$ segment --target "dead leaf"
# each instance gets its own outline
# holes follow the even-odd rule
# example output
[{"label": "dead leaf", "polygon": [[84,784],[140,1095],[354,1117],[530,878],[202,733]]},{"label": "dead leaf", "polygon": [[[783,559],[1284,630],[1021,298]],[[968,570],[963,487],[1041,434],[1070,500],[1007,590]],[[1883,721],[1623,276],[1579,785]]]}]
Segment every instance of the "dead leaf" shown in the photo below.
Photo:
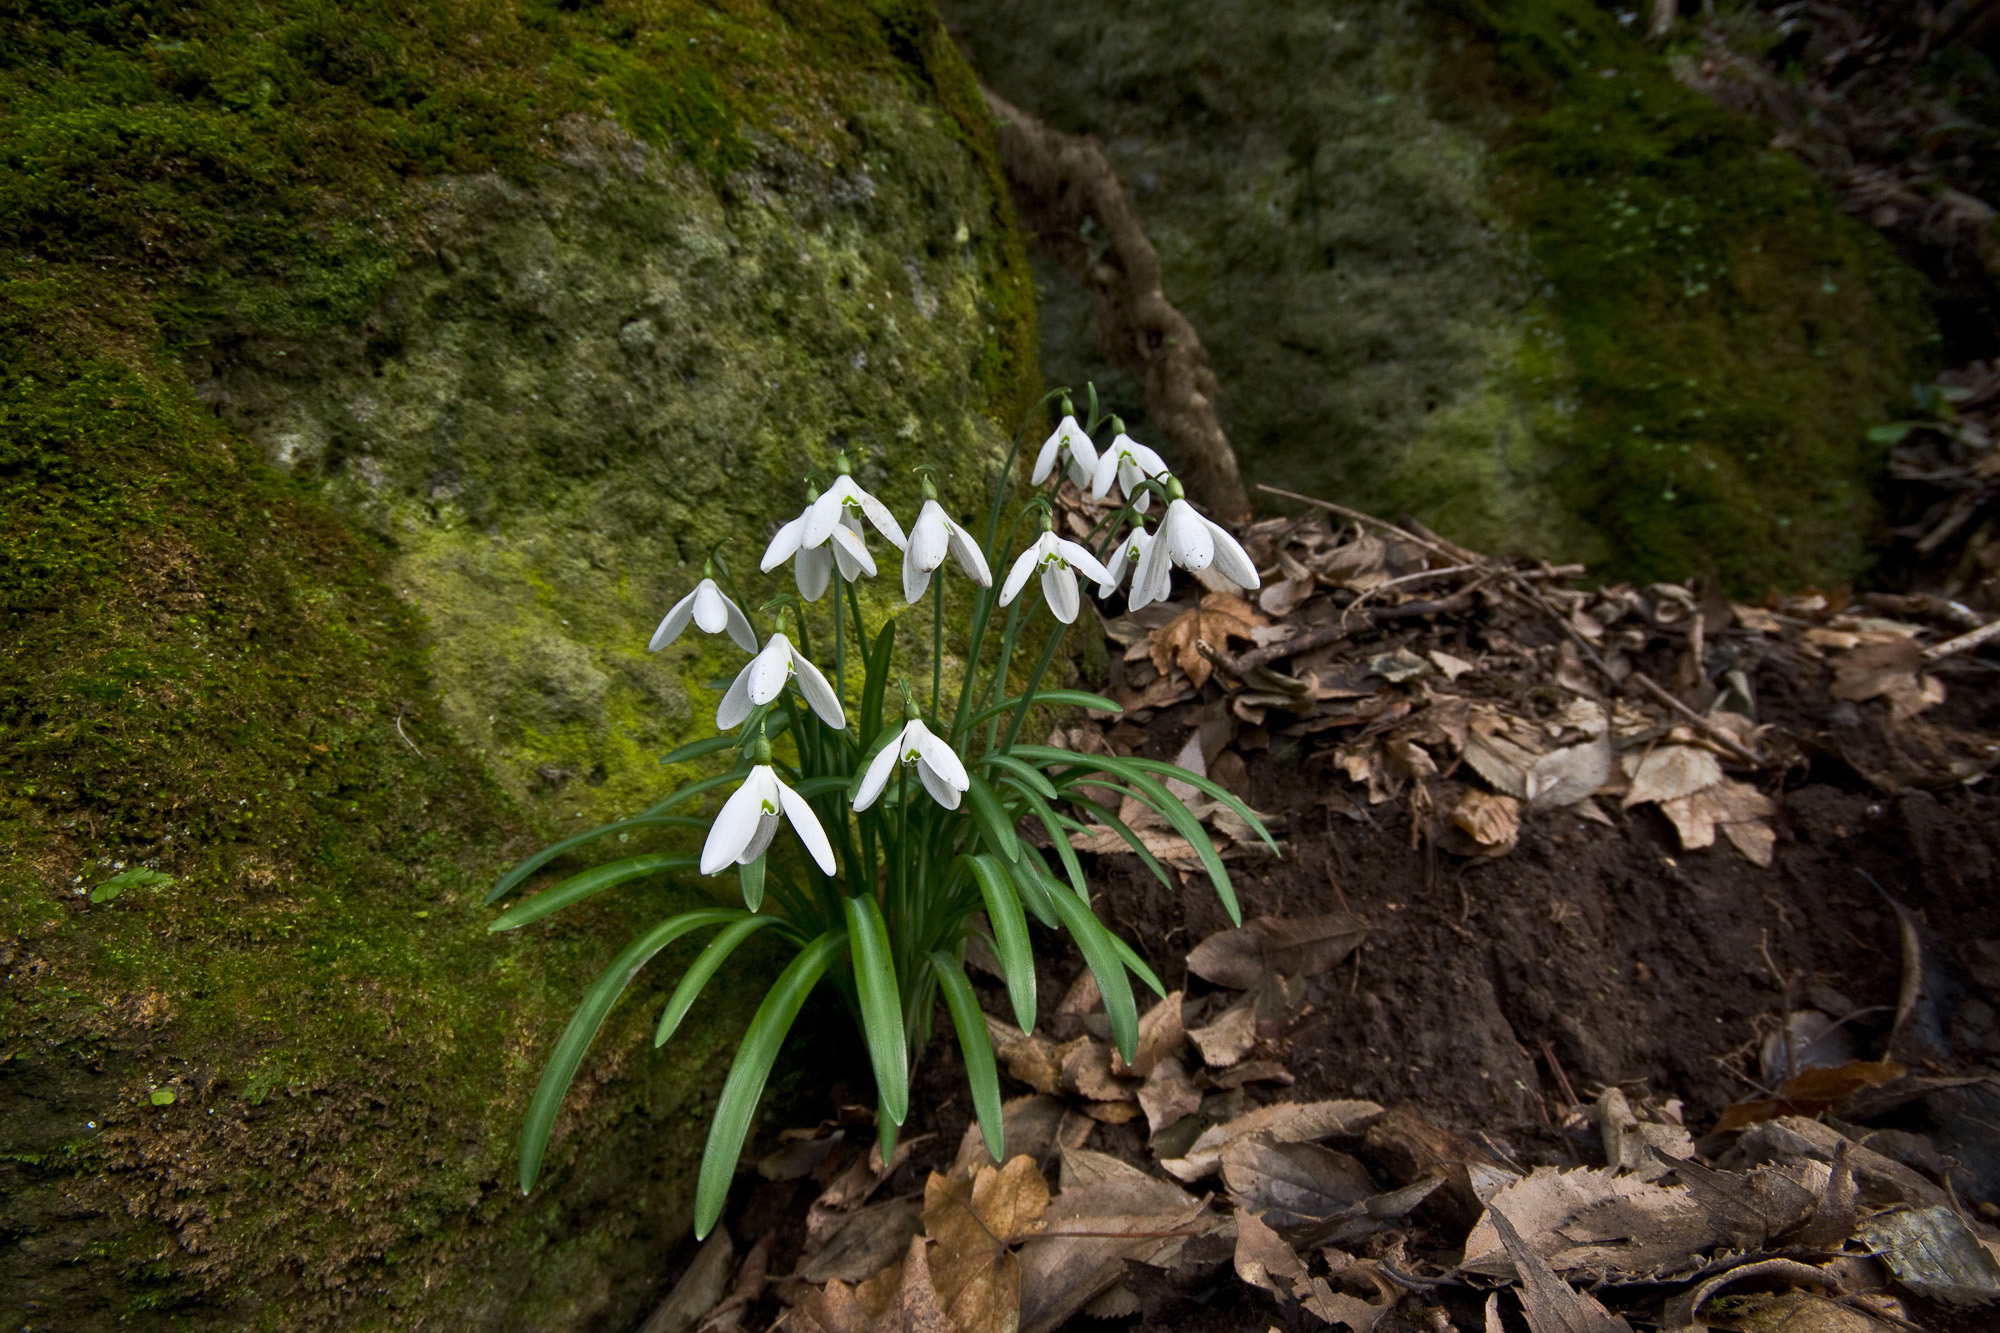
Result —
[{"label": "dead leaf", "polygon": [[1041,1093],[1054,1094],[1062,1081],[1062,1058],[1055,1043],[1040,1034],[1030,1035],[988,1014],[985,1022],[999,1063],[1008,1075]]},{"label": "dead leaf", "polygon": [[1024,1244],[1019,1252],[1022,1299],[1019,1333],[1048,1333],[1124,1276],[1127,1259],[1169,1267],[1189,1236],[1201,1231],[1202,1201],[1109,1155],[1070,1149],[1063,1154],[1061,1189],[1046,1212],[1047,1231]]},{"label": "dead leaf", "polygon": [[1401,683],[1423,674],[1431,669],[1430,664],[1405,648],[1398,648],[1392,652],[1371,657],[1368,662],[1368,669],[1371,674],[1383,677],[1393,683]]},{"label": "dead leaf", "polygon": [[974,1308],[971,1318],[948,1316],[933,1281],[924,1239],[912,1236],[904,1261],[897,1311],[901,1319],[883,1326],[886,1321],[878,1321],[875,1333],[1012,1333],[1012,1309],[1001,1319],[984,1308]]},{"label": "dead leaf", "polygon": [[1241,1281],[1267,1291],[1281,1299],[1290,1299],[1296,1285],[1308,1284],[1307,1269],[1294,1250],[1252,1210],[1239,1205],[1236,1211],[1237,1234],[1234,1259],[1235,1272]]},{"label": "dead leaf", "polygon": [[1856,1237],[1884,1260],[1900,1283],[1919,1295],[1957,1305],[1987,1304],[2000,1297],[2000,1261],[1969,1229],[1952,1209],[1940,1205],[1926,1208],[1877,1216],[1864,1223]]},{"label": "dead leaf", "polygon": [[1006,1333],[1018,1323],[1021,1292],[1019,1263],[1010,1246],[1040,1232],[1049,1202],[1048,1187],[1032,1159],[1024,1155],[1011,1158],[1004,1167],[981,1166],[971,1180],[954,1179],[934,1172],[927,1181],[922,1209],[924,1230],[934,1244],[928,1260],[937,1298],[959,1333]]},{"label": "dead leaf", "polygon": [[1333,1137],[1358,1135],[1383,1114],[1383,1108],[1375,1102],[1356,1100],[1299,1103],[1279,1103],[1263,1107],[1206,1130],[1195,1140],[1184,1157],[1161,1162],[1163,1167],[1178,1179],[1191,1182],[1219,1171],[1223,1152],[1233,1142],[1261,1134],[1274,1143],[1311,1142]]},{"label": "dead leaf", "polygon": [[1887,642],[1869,642],[1850,647],[1834,664],[1835,680],[1829,691],[1835,699],[1859,702],[1878,697],[1889,699],[1892,720],[1902,722],[1945,699],[1943,682],[1922,672],[1924,661],[1922,649],[1910,638],[1897,636]]},{"label": "dead leaf", "polygon": [[1384,570],[1387,549],[1384,543],[1364,530],[1357,529],[1355,539],[1308,562],[1329,585],[1364,592],[1387,581],[1389,576]]},{"label": "dead leaf", "polygon": [[1258,917],[1240,928],[1216,932],[1199,943],[1186,959],[1190,971],[1211,983],[1236,989],[1249,989],[1268,971],[1287,976],[1315,976],[1344,960],[1363,939],[1368,928],[1360,918],[1346,913],[1310,918]]},{"label": "dead leaf", "polygon": [[1063,1090],[1096,1102],[1125,1102],[1135,1099],[1138,1088],[1137,1081],[1120,1079],[1112,1072],[1112,1052],[1109,1043],[1082,1036],[1061,1047],[1061,1086]]},{"label": "dead leaf", "polygon": [[1175,990],[1156,1003],[1139,1020],[1134,1063],[1128,1066],[1121,1055],[1113,1050],[1111,1065],[1113,1074],[1144,1078],[1150,1074],[1160,1059],[1178,1050],[1183,1042],[1182,1007],[1183,991]]},{"label": "dead leaf", "polygon": [[1253,1137],[1237,1140],[1223,1149],[1221,1164],[1224,1182],[1238,1208],[1254,1211],[1271,1227],[1294,1228],[1321,1222],[1376,1193],[1376,1186],[1360,1163],[1350,1156],[1310,1143],[1275,1143]]},{"label": "dead leaf", "polygon": [[1518,840],[1520,828],[1520,802],[1513,797],[1468,789],[1450,812],[1453,822],[1491,855],[1500,855],[1512,849]]},{"label": "dead leaf", "polygon": [[1624,767],[1632,784],[1623,802],[1625,809],[1648,801],[1664,803],[1682,798],[1722,782],[1723,776],[1718,759],[1712,751],[1693,745],[1661,745],[1642,755],[1625,757]]},{"label": "dead leaf", "polygon": [[1852,1060],[1837,1066],[1808,1068],[1779,1084],[1778,1097],[1753,1099],[1725,1107],[1716,1125],[1717,1132],[1741,1129],[1759,1122],[1783,1116],[1817,1116],[1860,1092],[1892,1083],[1906,1075],[1905,1067],[1893,1061]]},{"label": "dead leaf", "polygon": [[1289,615],[1309,597],[1316,587],[1316,583],[1309,573],[1303,578],[1288,578],[1266,585],[1258,595],[1258,604],[1262,610],[1272,616],[1281,618]]},{"label": "dead leaf", "polygon": [[1474,669],[1474,663],[1441,650],[1433,649],[1427,654],[1431,661],[1446,677],[1448,681],[1454,682],[1462,675]]},{"label": "dead leaf", "polygon": [[1177,664],[1197,690],[1206,683],[1214,666],[1198,647],[1204,642],[1217,649],[1225,649],[1229,638],[1254,641],[1254,631],[1270,622],[1247,602],[1229,592],[1207,592],[1199,604],[1152,633],[1149,651],[1151,660],[1164,679]]},{"label": "dead leaf", "polygon": [[1225,1089],[1237,1088],[1252,1082],[1271,1082],[1287,1085],[1293,1084],[1296,1080],[1289,1070],[1276,1060],[1259,1060],[1237,1064],[1219,1073],[1208,1076],[1208,1082],[1215,1087]]},{"label": "dead leaf", "polygon": [[1138,1094],[1138,1103],[1146,1115],[1150,1134],[1154,1136],[1200,1109],[1202,1097],[1179,1058],[1170,1055],[1162,1057],[1155,1065]]},{"label": "dead leaf", "polygon": [[1612,1315],[1594,1296],[1573,1290],[1523,1238],[1503,1215],[1495,1217],[1499,1237],[1515,1267],[1522,1285],[1519,1296],[1532,1333],[1633,1333],[1624,1318]]},{"label": "dead leaf", "polygon": [[1461,1269],[1496,1277],[1508,1277],[1514,1268],[1493,1218],[1503,1212],[1536,1253],[1559,1271],[1650,1275],[1680,1268],[1717,1238],[1704,1211],[1683,1188],[1663,1187],[1609,1170],[1579,1169],[1564,1171],[1544,1166],[1494,1194],[1467,1241]]},{"label": "dead leaf", "polygon": [[1627,1171],[1640,1180],[1652,1181],[1667,1173],[1671,1165],[1661,1158],[1682,1159],[1693,1156],[1694,1150],[1691,1136],[1683,1126],[1640,1119],[1622,1090],[1613,1084],[1599,1097],[1597,1107],[1599,1133],[1607,1162],[1611,1168]]},{"label": "dead leaf", "polygon": [[920,1208],[914,1200],[892,1200],[862,1208],[842,1218],[824,1237],[813,1253],[798,1264],[794,1274],[803,1280],[816,1283],[837,1279],[852,1283],[866,1280],[897,1259],[918,1229]]},{"label": "dead leaf", "polygon": [[[1758,824],[1762,817],[1776,813],[1774,804],[1748,783],[1727,779],[1679,798],[1660,802],[1660,808],[1675,826],[1683,849],[1692,850],[1712,845],[1717,827]],[[1768,864],[1770,852],[1775,843],[1775,833],[1759,824],[1771,841],[1761,848],[1766,859],[1759,864]],[[1762,840],[1759,834],[1751,838],[1751,849],[1757,850]]]},{"label": "dead leaf", "polygon": [[1224,1068],[1242,1059],[1255,1045],[1258,1039],[1255,1000],[1246,995],[1228,1007],[1211,1023],[1203,1027],[1189,1030],[1186,1035],[1195,1046],[1205,1064],[1213,1068]]},{"label": "dead leaf", "polygon": [[1524,778],[1524,794],[1533,808],[1557,808],[1574,805],[1590,797],[1610,779],[1613,769],[1613,749],[1607,732],[1590,741],[1555,750],[1536,759]]},{"label": "dead leaf", "polygon": [[[1081,1140],[1070,1142],[1061,1138],[1067,1109],[1063,1100],[1047,1095],[1032,1095],[1003,1102],[1003,1158],[1008,1159],[1018,1155],[1026,1155],[1043,1164],[1053,1163],[1058,1148],[1081,1146]],[[992,1161],[977,1122],[968,1126],[950,1173],[970,1177],[978,1165]],[[1091,1124],[1084,1120],[1081,1127],[1087,1132]]]},{"label": "dead leaf", "polygon": [[705,1314],[723,1300],[734,1258],[734,1246],[726,1226],[719,1226],[702,1245],[687,1269],[641,1329],[639,1333],[688,1333]]}]

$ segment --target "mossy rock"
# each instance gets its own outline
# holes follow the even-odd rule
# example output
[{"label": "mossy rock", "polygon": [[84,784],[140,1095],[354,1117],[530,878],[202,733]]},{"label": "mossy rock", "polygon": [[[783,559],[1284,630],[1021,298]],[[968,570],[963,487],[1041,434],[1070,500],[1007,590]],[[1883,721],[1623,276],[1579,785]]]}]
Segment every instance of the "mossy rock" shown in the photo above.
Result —
[{"label": "mossy rock", "polygon": [[[1882,533],[1871,489],[1883,459],[1865,430],[1894,413],[1926,368],[1935,332],[1922,281],[1758,128],[1723,113],[1674,81],[1664,60],[1590,0],[1348,0],[1328,5],[1236,7],[945,0],[946,14],[994,90],[1062,129],[1100,137],[1161,251],[1167,293],[1196,323],[1221,379],[1220,410],[1248,480],[1314,493],[1390,517],[1407,512],[1476,547],[1593,562],[1601,574],[1655,578],[1718,575],[1737,591],[1851,579],[1864,570]],[[1094,372],[1132,402],[1138,387],[1103,363],[1090,296],[1059,272],[1042,270],[1043,346],[1052,375]]]},{"label": "mossy rock", "polygon": [[521,854],[663,789],[658,753],[710,726],[708,681],[741,658],[704,642],[648,659],[643,640],[718,538],[742,567],[843,439],[901,510],[911,508],[916,462],[939,463],[955,500],[970,496],[1035,386],[1031,292],[973,82],[926,4],[334,6],[287,0],[265,6],[113,4],[0,11],[0,356],[0,960],[9,981],[0,1055],[0,1317],[15,1327],[617,1328],[641,1316],[685,1234],[706,1115],[768,957],[731,970],[663,1054],[645,1040],[659,1002],[698,940],[659,958],[601,1034],[558,1124],[540,1189],[524,1200],[512,1182],[518,1121],[550,1045],[585,986],[642,924],[722,892],[703,882],[641,885],[512,935],[488,935],[485,887]]}]

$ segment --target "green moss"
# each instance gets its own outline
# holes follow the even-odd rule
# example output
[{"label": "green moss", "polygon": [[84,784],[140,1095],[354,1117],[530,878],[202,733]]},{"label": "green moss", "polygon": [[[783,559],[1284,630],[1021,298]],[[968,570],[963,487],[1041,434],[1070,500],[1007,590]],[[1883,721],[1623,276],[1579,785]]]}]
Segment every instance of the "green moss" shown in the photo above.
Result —
[{"label": "green moss", "polygon": [[1483,45],[1443,70],[1443,82],[1470,80],[1515,113],[1496,136],[1502,148],[1501,196],[1529,234],[1572,368],[1579,407],[1554,483],[1574,511],[1587,515],[1612,538],[1618,570],[1645,578],[1715,573],[1736,590],[1852,579],[1869,564],[1880,523],[1871,491],[1883,454],[1864,434],[1922,373],[1932,328],[1921,282],[1870,229],[1849,218],[1796,160],[1766,145],[1758,128],[1724,113],[1674,81],[1662,64],[1596,6],[1577,0],[1521,0],[1461,8]]}]

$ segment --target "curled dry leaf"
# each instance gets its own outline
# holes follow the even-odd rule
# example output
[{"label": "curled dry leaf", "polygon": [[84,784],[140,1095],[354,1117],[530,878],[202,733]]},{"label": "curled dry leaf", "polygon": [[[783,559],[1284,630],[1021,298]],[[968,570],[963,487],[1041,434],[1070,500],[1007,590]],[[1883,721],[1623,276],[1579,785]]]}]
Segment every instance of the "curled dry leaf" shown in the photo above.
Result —
[{"label": "curled dry leaf", "polygon": [[1308,1270],[1293,1248],[1252,1209],[1239,1205],[1236,1210],[1237,1233],[1234,1257],[1234,1268],[1239,1279],[1247,1284],[1261,1288],[1282,1299],[1291,1299],[1295,1287],[1308,1284]]},{"label": "curled dry leaf", "polygon": [[1149,1133],[1154,1136],[1200,1109],[1203,1095],[1194,1084],[1181,1060],[1176,1056],[1161,1057],[1138,1092],[1138,1102],[1148,1121]]},{"label": "curled dry leaf", "polygon": [[1510,1276],[1514,1266],[1494,1219],[1503,1213],[1536,1254],[1558,1270],[1641,1277],[1681,1269],[1717,1238],[1705,1212],[1683,1188],[1667,1188],[1609,1170],[1581,1169],[1562,1171],[1544,1165],[1495,1194],[1467,1240],[1461,1269],[1494,1277]]},{"label": "curled dry leaf", "polygon": [[1858,702],[1882,696],[1889,701],[1893,721],[1903,722],[1945,699],[1944,683],[1922,672],[1924,660],[1922,649],[1910,638],[1898,636],[1887,642],[1859,643],[1835,661],[1835,680],[1830,690],[1834,698]]},{"label": "curled dry leaf", "polygon": [[1501,855],[1515,847],[1520,831],[1520,802],[1512,796],[1498,795],[1475,789],[1467,791],[1450,812],[1454,824],[1465,832],[1489,855]]},{"label": "curled dry leaf", "polygon": [[1597,1104],[1598,1127],[1607,1163],[1613,1168],[1623,1170],[1644,1181],[1656,1180],[1670,1169],[1669,1159],[1682,1159],[1694,1156],[1692,1137],[1682,1125],[1640,1119],[1623,1091],[1614,1085],[1601,1094]]},{"label": "curled dry leaf", "polygon": [[1524,794],[1532,807],[1539,808],[1559,808],[1574,805],[1592,796],[1610,779],[1613,769],[1613,749],[1607,733],[1592,740],[1555,750],[1536,759],[1524,778]]},{"label": "curled dry leaf", "polygon": [[1633,1333],[1625,1319],[1610,1313],[1594,1296],[1573,1290],[1522,1237],[1504,1215],[1495,1218],[1497,1234],[1517,1272],[1521,1285],[1519,1296],[1532,1333]]},{"label": "curled dry leaf", "polygon": [[1989,1304],[2000,1298],[2000,1260],[1975,1236],[1953,1210],[1942,1205],[1913,1210],[1888,1213],[1869,1219],[1860,1229],[1857,1238],[1885,1261],[1899,1282],[1917,1294],[1957,1305]]},{"label": "curled dry leaf", "polygon": [[1062,1081],[1062,1056],[1055,1044],[1044,1036],[1024,1034],[1019,1028],[988,1015],[985,1020],[997,1059],[1008,1075],[1041,1093],[1052,1094],[1058,1091]]},{"label": "curled dry leaf", "polygon": [[1196,1048],[1205,1064],[1212,1068],[1225,1068],[1238,1062],[1254,1047],[1258,1039],[1256,1005],[1254,997],[1246,995],[1229,1006],[1209,1025],[1189,1030],[1186,1035]]},{"label": "curled dry leaf", "polygon": [[1313,1142],[1329,1138],[1357,1136],[1384,1113],[1380,1104],[1358,1099],[1304,1103],[1280,1103],[1260,1108],[1203,1131],[1183,1158],[1164,1161],[1161,1166],[1178,1179],[1193,1182],[1219,1171],[1224,1150],[1238,1140],[1261,1135],[1276,1143]]},{"label": "curled dry leaf", "polygon": [[1219,931],[1203,940],[1186,958],[1192,973],[1214,984],[1241,990],[1251,989],[1267,971],[1286,976],[1315,976],[1345,959],[1366,935],[1367,926],[1359,917],[1345,913],[1309,918],[1258,917],[1241,928]]},{"label": "curled dry leaf", "polygon": [[1109,1043],[1082,1036],[1061,1047],[1060,1079],[1063,1090],[1096,1102],[1125,1102],[1135,1099],[1139,1086],[1138,1081],[1119,1078],[1114,1074],[1112,1064],[1113,1054]]},{"label": "curled dry leaf", "polygon": [[933,1244],[928,1263],[937,1298],[958,1333],[1009,1333],[1018,1324],[1021,1294],[1020,1264],[1010,1246],[1040,1232],[1049,1202],[1047,1185],[1032,1159],[1024,1155],[1012,1158],[1002,1167],[982,1166],[969,1181],[933,1173],[927,1181],[922,1208],[923,1227]]},{"label": "curled dry leaf", "polygon": [[1201,653],[1199,645],[1205,642],[1213,648],[1224,649],[1229,638],[1255,641],[1255,630],[1269,625],[1269,621],[1246,601],[1227,592],[1207,592],[1199,604],[1153,632],[1150,638],[1150,658],[1164,679],[1176,664],[1198,690],[1213,672],[1213,664]]},{"label": "curled dry leaf", "polygon": [[853,1283],[868,1279],[896,1260],[918,1228],[920,1209],[915,1200],[893,1200],[870,1205],[844,1216],[826,1233],[814,1252],[798,1264],[794,1274],[805,1281],[819,1283],[837,1279]]},{"label": "curled dry leaf", "polygon": [[1675,826],[1683,849],[1692,850],[1712,845],[1717,827],[1755,826],[1760,832],[1739,842],[1732,836],[1732,843],[1755,863],[1768,866],[1775,843],[1775,833],[1760,821],[1776,812],[1773,803],[1750,784],[1726,778],[1713,785],[1681,797],[1660,802],[1661,809]]},{"label": "curled dry leaf", "polygon": [[1376,1193],[1375,1184],[1361,1164],[1350,1156],[1310,1143],[1276,1143],[1253,1137],[1234,1141],[1222,1151],[1221,1166],[1224,1182],[1238,1208],[1252,1210],[1272,1227],[1293,1228],[1321,1222]]},{"label": "curled dry leaf", "polygon": [[1723,776],[1718,759],[1712,751],[1694,745],[1661,745],[1646,753],[1626,756],[1623,764],[1632,784],[1622,804],[1627,808],[1649,801],[1663,803],[1683,798],[1722,782]]},{"label": "curled dry leaf", "polygon": [[1124,1276],[1127,1260],[1169,1267],[1189,1237],[1205,1230],[1202,1201],[1109,1155],[1069,1149],[1063,1153],[1061,1190],[1048,1207],[1046,1232],[1027,1241],[1020,1250],[1022,1300],[1019,1333],[1048,1333]]}]

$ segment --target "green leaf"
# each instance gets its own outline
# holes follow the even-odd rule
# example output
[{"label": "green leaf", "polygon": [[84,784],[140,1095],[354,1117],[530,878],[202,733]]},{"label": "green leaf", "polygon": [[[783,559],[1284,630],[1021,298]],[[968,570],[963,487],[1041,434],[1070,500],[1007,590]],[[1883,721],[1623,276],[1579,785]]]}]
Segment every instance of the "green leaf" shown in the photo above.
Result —
[{"label": "green leaf", "polygon": [[763,901],[766,872],[766,857],[761,855],[749,863],[739,865],[739,883],[746,910],[756,914]]},{"label": "green leaf", "polygon": [[1011,862],[1018,858],[1020,846],[1010,818],[993,788],[977,772],[968,772],[969,788],[967,795],[972,815],[989,849],[1000,855],[1003,860]]},{"label": "green leaf", "polygon": [[683,745],[663,756],[658,761],[661,766],[687,762],[735,746],[738,742],[735,736],[724,734]]},{"label": "green leaf", "polygon": [[744,914],[721,908],[685,913],[654,926],[619,954],[592,985],[554,1046],[524,1119],[520,1142],[520,1184],[524,1194],[531,1191],[539,1173],[552,1124],[583,1057],[610,1010],[637,972],[664,947],[694,930],[738,919]]},{"label": "green leaf", "polygon": [[519,863],[505,874],[487,894],[484,902],[489,905],[506,896],[540,868],[566,852],[608,835],[648,827],[680,827],[707,828],[710,821],[689,817],[664,817],[657,813],[661,806],[640,815],[604,825],[569,837],[542,849]]},{"label": "green leaf", "polygon": [[737,918],[707,945],[678,983],[662,1013],[655,1034],[655,1047],[661,1047],[671,1038],[709,980],[747,938],[758,930],[779,922],[777,917],[731,912]]},{"label": "green leaf", "polygon": [[1058,890],[1048,896],[1065,927],[1076,941],[1098,983],[1119,1052],[1129,1064],[1136,1059],[1137,1018],[1136,1005],[1121,958],[1111,942],[1110,932],[1099,922],[1091,909],[1070,893]]},{"label": "green leaf", "polygon": [[1140,979],[1159,998],[1164,999],[1167,993],[1162,982],[1151,968],[1116,932],[1107,926],[1105,930],[1107,939],[1127,969]]},{"label": "green leaf", "polygon": [[[725,784],[741,781],[750,771],[750,765],[740,764],[728,772],[697,781],[679,789],[643,813],[642,818],[660,815],[665,811]],[[693,820],[694,826],[707,827],[708,820]]]},{"label": "green leaf", "polygon": [[1015,777],[1048,800],[1058,799],[1058,790],[1043,772],[1009,754],[989,753],[981,758],[980,764],[998,767]]},{"label": "green leaf", "polygon": [[155,1106],[165,1106],[174,1104],[177,1099],[177,1094],[172,1088],[162,1087],[153,1090],[149,1096],[150,1103]]},{"label": "green leaf", "polygon": [[1162,884],[1171,891],[1176,889],[1175,883],[1165,867],[1144,844],[1143,840],[1108,807],[1098,802],[1069,793],[1065,798],[1072,804],[1089,812],[1120,836]]},{"label": "green leaf", "polygon": [[969,869],[981,893],[995,937],[995,952],[1004,974],[1019,1026],[1026,1032],[1032,1032],[1036,1021],[1036,986],[1034,960],[1023,909],[1002,863],[990,854],[963,856],[959,860]]},{"label": "green leaf", "polygon": [[[1031,704],[1083,707],[1113,713],[1123,713],[1122,705],[1102,695],[1077,690],[1057,689],[1037,692],[1028,698]],[[984,709],[973,718],[970,725],[974,726],[1020,707],[1022,703],[1022,696],[1016,696]]]},{"label": "green leaf", "polygon": [[889,1121],[900,1126],[908,1112],[908,1056],[899,991],[886,926],[874,897],[865,895],[844,899],[851,955],[864,1029],[883,1110]]},{"label": "green leaf", "polygon": [[976,996],[958,961],[946,954],[933,951],[929,956],[955,1027],[980,1128],[993,1162],[1002,1162],[1004,1150],[1004,1117],[993,1049]]},{"label": "green leaf", "polygon": [[1025,788],[1010,777],[1006,782],[1020,792],[1028,805],[1029,813],[1043,824],[1051,839],[1072,887],[1078,895],[1088,901],[1088,891],[1081,865],[1053,808],[1036,793]]},{"label": "green leaf", "polygon": [[1910,422],[1896,422],[1872,427],[1867,430],[1866,437],[1871,443],[1886,445],[1896,445],[1924,423]]},{"label": "green leaf", "polygon": [[[1060,921],[1044,887],[1044,879],[1048,879],[1045,868],[1034,848],[1022,847],[1023,857],[1007,866],[1010,877],[1021,901],[1046,927],[1055,928]],[[1043,871],[1040,877],[1025,870],[1022,863],[1033,857],[1035,867]]]},{"label": "green leaf", "polygon": [[113,901],[128,888],[163,886],[174,882],[172,876],[140,866],[121,872],[92,890],[89,896],[90,901],[95,904]]},{"label": "green leaf", "polygon": [[697,856],[677,854],[651,854],[632,857],[594,867],[571,877],[510,908],[489,924],[489,932],[507,931],[540,919],[594,894],[629,881],[669,871],[694,869],[698,864]]},{"label": "green leaf", "polygon": [[1280,849],[1271,834],[1254,811],[1226,788],[1204,776],[1193,774],[1179,766],[1153,759],[1131,756],[1123,761],[1147,772],[1183,781],[1229,808],[1249,825],[1275,854]]},{"label": "green leaf", "polygon": [[796,784],[793,789],[801,796],[810,800],[826,794],[845,791],[850,786],[850,781],[846,776],[830,775],[807,779]]},{"label": "green leaf", "polygon": [[704,1240],[720,1218],[748,1128],[756,1112],[772,1065],[799,1011],[833,959],[848,942],[843,932],[828,932],[805,947],[783,971],[759,1007],[738,1049],[713,1117],[698,1179],[695,1236]]},{"label": "green leaf", "polygon": [[892,656],[896,633],[896,621],[891,617],[877,635],[866,664],[858,735],[869,738],[878,732],[883,724],[885,694],[889,683]]}]

